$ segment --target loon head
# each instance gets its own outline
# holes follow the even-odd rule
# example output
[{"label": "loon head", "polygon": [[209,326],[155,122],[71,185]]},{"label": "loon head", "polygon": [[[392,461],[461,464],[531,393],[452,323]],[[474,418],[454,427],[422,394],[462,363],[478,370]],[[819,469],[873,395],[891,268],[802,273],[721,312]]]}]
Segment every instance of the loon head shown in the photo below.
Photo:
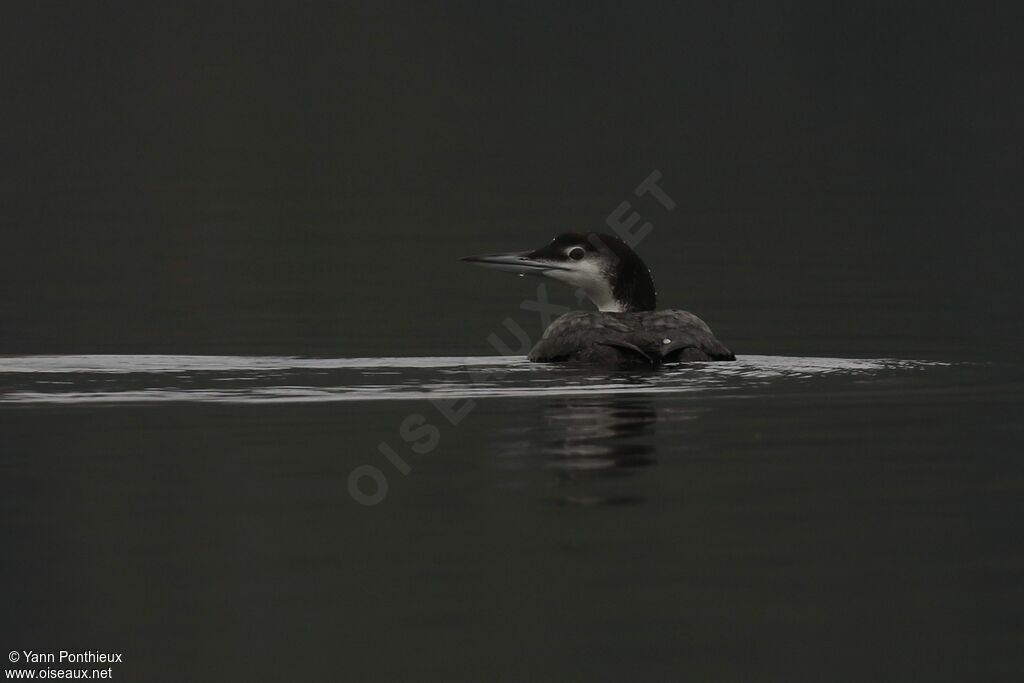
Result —
[{"label": "loon head", "polygon": [[473,256],[461,259],[476,265],[523,274],[542,275],[565,283],[581,290],[602,312],[646,311],[655,309],[656,292],[650,271],[637,254],[621,239],[612,235],[592,233],[563,233],[542,248],[533,251]]}]

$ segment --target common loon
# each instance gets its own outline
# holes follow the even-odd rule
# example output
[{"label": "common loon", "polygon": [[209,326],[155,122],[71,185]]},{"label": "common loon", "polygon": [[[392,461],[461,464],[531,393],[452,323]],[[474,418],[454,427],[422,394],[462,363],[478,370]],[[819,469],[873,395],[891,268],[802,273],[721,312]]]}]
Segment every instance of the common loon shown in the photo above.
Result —
[{"label": "common loon", "polygon": [[542,275],[578,288],[597,306],[598,312],[575,311],[563,314],[549,325],[527,357],[534,362],[584,362],[608,365],[646,365],[657,367],[665,363],[684,361],[714,361],[735,360],[734,354],[715,337],[707,324],[691,313],[676,309],[655,310],[656,292],[649,268],[625,242],[616,236],[593,233],[563,233],[546,246],[534,251],[471,256],[461,260],[480,266],[524,274]]}]

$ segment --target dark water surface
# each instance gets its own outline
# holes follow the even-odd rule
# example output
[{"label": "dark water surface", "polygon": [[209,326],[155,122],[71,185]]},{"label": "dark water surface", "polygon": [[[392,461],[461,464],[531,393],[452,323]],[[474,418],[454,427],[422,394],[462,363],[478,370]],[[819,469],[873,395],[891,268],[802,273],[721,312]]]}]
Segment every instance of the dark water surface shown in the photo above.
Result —
[{"label": "dark water surface", "polygon": [[[5,620],[18,626],[4,641],[20,648],[110,649],[127,653],[118,675],[128,680],[322,678],[352,680],[676,680],[680,676],[721,680],[892,680],[1010,680],[1024,665],[1021,515],[1024,373],[1008,364],[747,356],[734,363],[687,365],[655,373],[601,373],[545,367],[498,357],[357,359],[165,356],[35,356],[0,358],[3,468]],[[348,475],[362,464],[378,467],[389,483],[385,498],[372,507],[355,503]],[[437,427],[437,446],[421,455],[399,429],[404,419]],[[411,468],[404,476],[377,448],[382,441]]]}]

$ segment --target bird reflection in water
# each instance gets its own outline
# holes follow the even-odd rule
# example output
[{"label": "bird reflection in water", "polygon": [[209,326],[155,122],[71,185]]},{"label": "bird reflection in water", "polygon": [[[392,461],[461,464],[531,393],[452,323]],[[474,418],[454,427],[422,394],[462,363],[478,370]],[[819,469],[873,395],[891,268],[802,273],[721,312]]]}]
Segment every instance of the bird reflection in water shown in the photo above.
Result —
[{"label": "bird reflection in water", "polygon": [[643,502],[644,497],[635,491],[623,490],[623,479],[636,474],[638,469],[655,464],[655,448],[652,436],[659,416],[648,400],[613,398],[598,400],[571,400],[552,403],[545,413],[544,441],[538,446],[546,461],[547,468],[555,474],[556,502],[568,505],[629,505]]}]

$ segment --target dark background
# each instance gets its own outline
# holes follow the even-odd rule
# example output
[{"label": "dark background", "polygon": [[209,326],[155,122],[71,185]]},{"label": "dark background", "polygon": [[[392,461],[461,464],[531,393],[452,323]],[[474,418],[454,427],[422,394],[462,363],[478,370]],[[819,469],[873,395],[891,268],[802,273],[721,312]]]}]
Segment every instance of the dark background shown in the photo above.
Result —
[{"label": "dark background", "polygon": [[678,207],[669,214],[648,198],[633,205],[657,230],[640,249],[656,275],[662,304],[701,313],[739,352],[954,354],[1015,349],[1022,289],[1018,269],[1021,161],[1020,10],[1011,3],[607,3],[178,3],[40,3],[5,4],[0,24],[3,106],[0,110],[0,216],[4,240],[0,296],[0,352],[138,352],[393,355],[491,353],[485,337],[509,314],[533,323],[517,306],[534,286],[459,265],[460,254],[536,247],[563,230],[604,230],[604,220],[654,168]]}]

